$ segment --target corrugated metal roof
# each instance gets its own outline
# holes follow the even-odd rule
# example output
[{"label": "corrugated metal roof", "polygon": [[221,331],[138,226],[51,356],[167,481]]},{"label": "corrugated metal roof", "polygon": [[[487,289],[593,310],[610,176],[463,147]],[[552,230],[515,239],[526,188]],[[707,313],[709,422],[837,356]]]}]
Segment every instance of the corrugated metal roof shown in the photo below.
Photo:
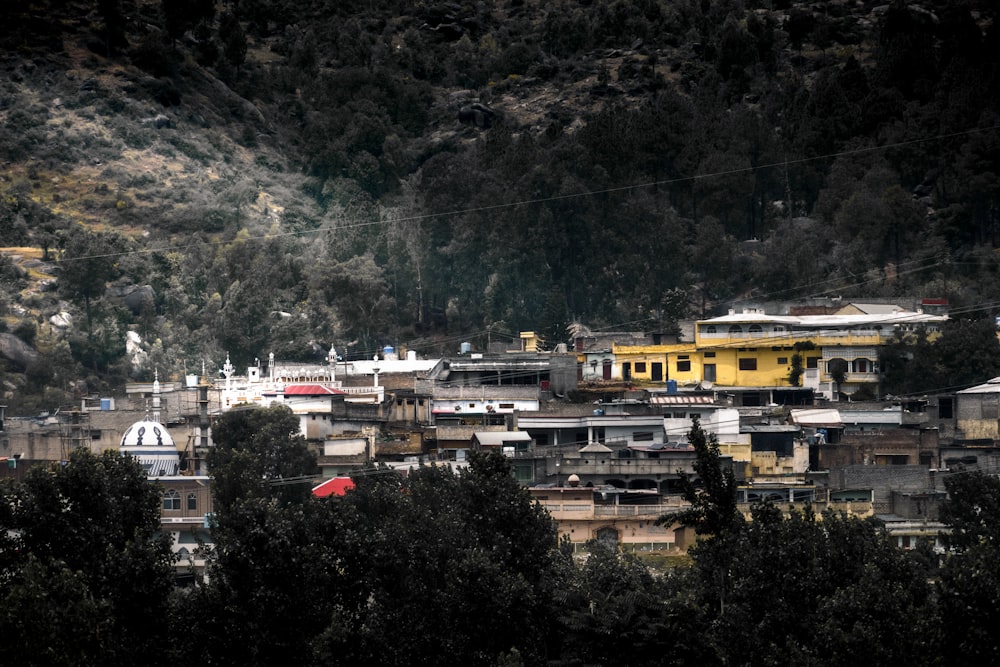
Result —
[{"label": "corrugated metal roof", "polygon": [[959,394],[995,393],[1000,393],[1000,377],[996,377],[983,384],[968,388],[957,392]]},{"label": "corrugated metal roof", "polygon": [[793,422],[803,426],[816,427],[823,427],[842,428],[843,426],[839,411],[835,409],[794,409],[790,411],[790,416]]},{"label": "corrugated metal roof", "polygon": [[714,397],[703,395],[694,395],[675,394],[671,395],[655,395],[650,397],[651,404],[660,405],[710,405],[715,403]]},{"label": "corrugated metal roof", "polygon": [[318,384],[297,384],[295,385],[287,385],[284,389],[284,395],[288,396],[292,395],[303,396],[343,395],[345,392],[322,385]]},{"label": "corrugated metal roof", "polygon": [[486,432],[474,432],[474,438],[483,446],[501,446],[506,443],[521,442],[530,442],[531,438],[530,434],[524,431],[488,431]]}]

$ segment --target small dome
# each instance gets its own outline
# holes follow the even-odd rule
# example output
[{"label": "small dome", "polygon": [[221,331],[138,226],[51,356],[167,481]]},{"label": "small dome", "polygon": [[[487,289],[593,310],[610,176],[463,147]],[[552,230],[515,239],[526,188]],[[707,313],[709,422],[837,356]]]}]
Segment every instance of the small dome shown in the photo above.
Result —
[{"label": "small dome", "polygon": [[133,447],[143,447],[162,446],[175,448],[174,441],[163,424],[147,420],[143,420],[135,423],[126,430],[120,443],[120,448]]},{"label": "small dome", "polygon": [[580,477],[576,474],[572,474],[568,477],[567,481],[570,487],[574,487],[578,486],[580,482]]},{"label": "small dome", "polygon": [[145,420],[135,423],[126,430],[122,437],[120,444],[120,452],[129,454],[138,460],[145,470],[148,477],[170,476],[178,474],[180,458],[173,440],[165,426],[158,422]]}]

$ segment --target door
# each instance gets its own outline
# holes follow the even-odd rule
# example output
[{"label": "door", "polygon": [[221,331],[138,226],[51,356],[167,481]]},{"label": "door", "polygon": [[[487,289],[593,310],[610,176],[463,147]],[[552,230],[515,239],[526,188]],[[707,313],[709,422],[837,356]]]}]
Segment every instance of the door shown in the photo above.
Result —
[{"label": "door", "polygon": [[605,359],[603,363],[602,376],[604,380],[611,380],[612,376],[612,361],[609,359]]},{"label": "door", "polygon": [[704,364],[703,369],[703,378],[705,381],[714,382],[716,381],[716,364]]},{"label": "door", "polygon": [[651,368],[651,380],[654,382],[662,382],[664,378],[663,377],[663,364],[660,362],[653,362]]}]

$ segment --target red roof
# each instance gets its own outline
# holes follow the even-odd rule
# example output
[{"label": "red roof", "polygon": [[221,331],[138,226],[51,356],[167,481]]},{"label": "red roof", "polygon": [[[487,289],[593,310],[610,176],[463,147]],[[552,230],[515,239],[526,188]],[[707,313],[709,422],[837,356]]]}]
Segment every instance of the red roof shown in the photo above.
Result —
[{"label": "red roof", "polygon": [[345,495],[348,490],[355,488],[355,484],[350,477],[337,477],[326,481],[313,488],[312,492],[315,497],[327,497],[332,495],[339,496]]},{"label": "red roof", "polygon": [[297,384],[284,387],[284,395],[312,396],[333,395],[340,395],[346,393],[339,390],[318,384]]}]

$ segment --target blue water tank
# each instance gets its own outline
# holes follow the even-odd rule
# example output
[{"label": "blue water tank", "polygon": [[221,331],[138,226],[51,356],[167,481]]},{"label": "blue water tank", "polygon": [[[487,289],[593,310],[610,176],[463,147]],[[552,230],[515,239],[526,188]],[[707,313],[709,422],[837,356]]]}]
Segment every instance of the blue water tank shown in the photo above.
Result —
[{"label": "blue water tank", "polygon": [[462,342],[460,345],[460,354],[465,355],[470,354],[471,350],[471,343],[467,342]]},{"label": "blue water tank", "polygon": [[386,345],[385,347],[384,345],[383,352],[384,356],[388,358],[389,356],[394,354],[394,347],[390,345]]},{"label": "blue water tank", "polygon": [[667,393],[672,395],[677,393],[677,381],[672,379],[668,379],[666,384],[667,386]]}]

